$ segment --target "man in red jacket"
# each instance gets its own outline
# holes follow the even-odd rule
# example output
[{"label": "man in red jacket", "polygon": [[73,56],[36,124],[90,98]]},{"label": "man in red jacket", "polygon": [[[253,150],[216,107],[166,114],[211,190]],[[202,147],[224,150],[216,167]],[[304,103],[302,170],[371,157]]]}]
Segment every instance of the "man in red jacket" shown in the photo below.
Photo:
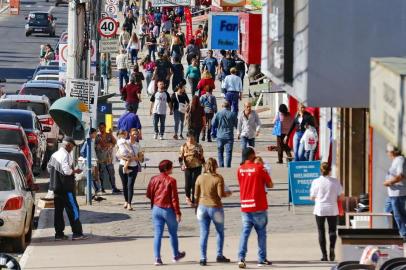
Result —
[{"label": "man in red jacket", "polygon": [[266,187],[271,188],[273,185],[271,178],[262,164],[254,163],[255,157],[256,157],[254,149],[250,147],[243,150],[243,162],[238,169],[238,178],[240,189],[240,197],[243,227],[240,240],[239,255],[239,268],[246,268],[245,258],[246,256],[248,239],[252,229],[254,227],[258,237],[258,266],[265,266],[273,264],[265,258],[267,254],[266,245],[266,227],[268,220],[267,214],[268,204],[266,194]]}]

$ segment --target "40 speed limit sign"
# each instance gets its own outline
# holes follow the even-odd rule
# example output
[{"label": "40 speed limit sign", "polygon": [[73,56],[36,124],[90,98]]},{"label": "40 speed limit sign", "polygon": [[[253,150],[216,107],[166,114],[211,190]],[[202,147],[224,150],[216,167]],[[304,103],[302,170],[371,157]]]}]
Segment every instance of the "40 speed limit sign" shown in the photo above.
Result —
[{"label": "40 speed limit sign", "polygon": [[107,38],[112,37],[117,33],[118,28],[118,24],[116,20],[110,17],[105,17],[101,19],[100,19],[97,26],[97,29],[100,35]]}]

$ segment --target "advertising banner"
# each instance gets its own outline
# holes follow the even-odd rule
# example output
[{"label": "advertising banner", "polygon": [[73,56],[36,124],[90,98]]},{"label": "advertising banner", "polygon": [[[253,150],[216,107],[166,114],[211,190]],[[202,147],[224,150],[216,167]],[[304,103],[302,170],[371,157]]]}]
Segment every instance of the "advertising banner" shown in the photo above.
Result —
[{"label": "advertising banner", "polygon": [[208,46],[210,49],[227,50],[239,50],[239,18],[238,14],[234,13],[210,13],[209,16],[209,29]]},{"label": "advertising banner", "polygon": [[310,199],[310,189],[312,181],[320,176],[320,161],[302,161],[300,162],[290,162],[288,166],[289,184],[289,203],[292,203],[294,205],[311,205],[315,203]]},{"label": "advertising banner", "polygon": [[180,6],[191,6],[191,0],[156,0],[152,0],[152,6],[155,7],[163,7]]},{"label": "advertising banner", "polygon": [[184,9],[186,24],[186,44],[189,44],[190,40],[191,40],[193,35],[192,24],[192,17],[190,9],[187,7],[184,8]]}]

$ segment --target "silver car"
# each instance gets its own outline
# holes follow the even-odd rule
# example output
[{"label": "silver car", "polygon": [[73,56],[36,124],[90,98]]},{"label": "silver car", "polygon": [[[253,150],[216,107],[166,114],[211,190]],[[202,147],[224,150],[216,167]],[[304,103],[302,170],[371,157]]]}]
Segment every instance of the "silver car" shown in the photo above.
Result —
[{"label": "silver car", "polygon": [[14,252],[22,252],[26,247],[27,243],[31,240],[33,226],[34,208],[34,194],[28,186],[25,179],[24,175],[16,162],[7,160],[0,159],[0,238],[6,238],[11,241]]}]

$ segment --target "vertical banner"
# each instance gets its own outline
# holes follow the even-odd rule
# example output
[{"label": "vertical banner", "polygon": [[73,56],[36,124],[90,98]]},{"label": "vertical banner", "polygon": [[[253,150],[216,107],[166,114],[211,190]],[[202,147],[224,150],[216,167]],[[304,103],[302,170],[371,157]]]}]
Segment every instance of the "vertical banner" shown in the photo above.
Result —
[{"label": "vertical banner", "polygon": [[185,17],[186,23],[186,44],[188,45],[190,41],[192,38],[192,16],[189,7],[185,7],[184,10]]}]

